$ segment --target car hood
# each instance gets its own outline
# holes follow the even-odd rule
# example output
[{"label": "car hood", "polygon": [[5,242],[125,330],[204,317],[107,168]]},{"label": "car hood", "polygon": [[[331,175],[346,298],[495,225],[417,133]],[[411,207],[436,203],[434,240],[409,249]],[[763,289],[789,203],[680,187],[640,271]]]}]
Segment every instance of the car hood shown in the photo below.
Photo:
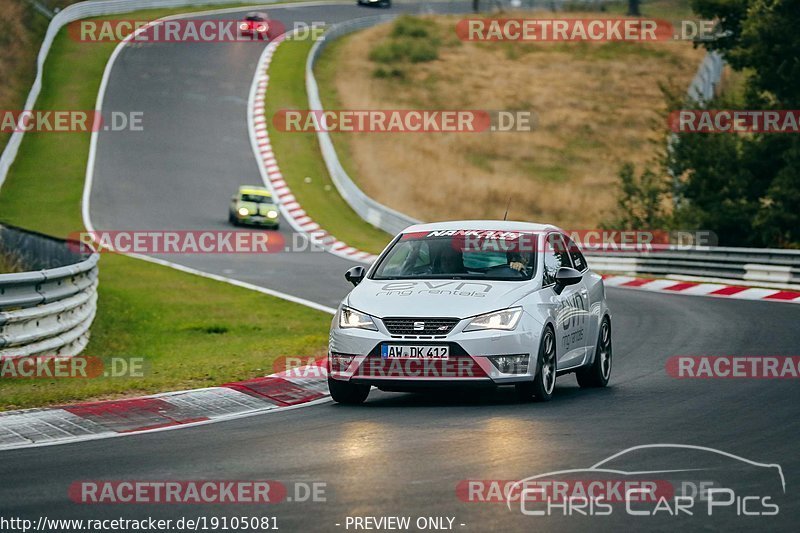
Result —
[{"label": "car hood", "polygon": [[444,279],[380,281],[365,279],[349,294],[344,303],[351,307],[379,318],[407,316],[434,317],[453,317],[464,318],[512,306],[522,297],[536,289],[535,284],[530,282],[503,281],[448,280]]}]

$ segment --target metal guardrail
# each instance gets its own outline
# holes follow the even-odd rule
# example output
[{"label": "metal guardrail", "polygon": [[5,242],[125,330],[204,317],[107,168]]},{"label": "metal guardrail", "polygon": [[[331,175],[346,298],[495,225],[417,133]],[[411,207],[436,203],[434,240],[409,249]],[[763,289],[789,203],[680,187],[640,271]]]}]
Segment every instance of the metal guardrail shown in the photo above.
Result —
[{"label": "metal guardrail", "polygon": [[712,247],[714,248],[685,250],[680,249],[660,250],[646,253],[642,252],[615,252],[603,254],[587,254],[587,260],[593,269],[606,272],[634,275],[659,276],[683,276],[689,278],[730,280],[793,289],[800,289],[800,250]]},{"label": "metal guardrail", "polygon": [[[232,0],[91,0],[70,5],[59,12],[51,19],[37,57],[37,67],[36,76],[25,103],[24,109],[29,110],[35,109],[35,105],[41,89],[44,64],[54,40],[61,29],[70,22],[92,17],[128,13],[144,9],[225,4],[230,4]],[[20,147],[24,133],[23,131],[16,131],[11,135],[5,148],[0,156],[0,188],[3,183]],[[259,4],[269,4],[274,3],[278,0],[263,0]]]},{"label": "metal guardrail", "polygon": [[724,61],[722,55],[717,52],[712,51],[707,53],[703,59],[694,78],[690,84],[688,91],[689,98],[697,102],[701,103],[710,101],[713,97],[719,84],[721,78],[724,65]]},{"label": "metal guardrail", "polygon": [[96,252],[83,254],[65,241],[13,227],[0,225],[0,253],[11,254],[28,271],[16,273],[0,274],[0,358],[45,355],[65,357],[76,355],[84,349],[89,339],[89,330],[96,312],[99,256]]},{"label": "metal guardrail", "polygon": [[[331,178],[339,193],[357,214],[368,223],[393,235],[399,233],[408,226],[419,223],[419,221],[384,205],[367,196],[353,181],[344,169],[339,159],[329,134],[325,131],[318,131],[317,135],[322,155]],[[318,86],[313,71],[315,63],[329,42],[344,35],[382,23],[390,21],[397,15],[384,15],[356,19],[334,25],[327,30],[322,38],[315,42],[308,56],[306,66],[306,86],[310,110],[323,111]]]}]

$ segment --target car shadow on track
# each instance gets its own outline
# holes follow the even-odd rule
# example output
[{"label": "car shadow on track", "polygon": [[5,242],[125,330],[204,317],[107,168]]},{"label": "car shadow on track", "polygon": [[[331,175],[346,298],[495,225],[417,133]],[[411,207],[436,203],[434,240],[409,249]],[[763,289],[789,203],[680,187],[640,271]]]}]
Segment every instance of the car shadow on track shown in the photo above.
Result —
[{"label": "car shadow on track", "polygon": [[[470,406],[479,407],[518,406],[522,408],[536,408],[547,409],[567,406],[577,402],[597,400],[604,397],[608,400],[615,393],[612,387],[601,389],[581,389],[577,385],[565,384],[555,388],[552,400],[548,402],[540,403],[533,400],[522,401],[517,398],[513,387],[502,387],[495,389],[478,390],[460,389],[449,389],[434,391],[423,391],[411,393],[389,392],[382,392],[374,389],[365,403],[355,407],[359,409],[370,408],[404,408],[427,407],[461,407]],[[347,408],[347,406],[334,403],[335,408]]]}]

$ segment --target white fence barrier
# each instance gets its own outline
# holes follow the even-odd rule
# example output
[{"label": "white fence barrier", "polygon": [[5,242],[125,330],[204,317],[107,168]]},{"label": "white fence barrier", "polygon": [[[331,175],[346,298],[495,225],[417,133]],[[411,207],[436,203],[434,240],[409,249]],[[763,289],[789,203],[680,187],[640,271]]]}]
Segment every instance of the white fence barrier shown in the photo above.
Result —
[{"label": "white fence barrier", "polygon": [[[415,219],[381,204],[365,194],[353,181],[344,169],[339,159],[329,134],[325,131],[318,131],[317,135],[322,155],[331,178],[339,193],[360,217],[372,225],[393,235],[414,224],[420,222]],[[314,64],[329,42],[346,34],[392,20],[396,15],[361,18],[334,25],[326,31],[323,37],[314,44],[307,59],[306,70],[306,85],[310,110],[323,110],[318,85],[313,72]]]}]

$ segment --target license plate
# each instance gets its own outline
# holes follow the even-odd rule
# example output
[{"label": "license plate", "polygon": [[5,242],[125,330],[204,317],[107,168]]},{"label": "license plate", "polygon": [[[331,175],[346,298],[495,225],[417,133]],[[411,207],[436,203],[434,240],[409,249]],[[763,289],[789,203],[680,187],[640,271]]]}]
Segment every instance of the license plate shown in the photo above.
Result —
[{"label": "license plate", "polygon": [[385,344],[381,346],[381,354],[383,359],[438,359],[447,360],[449,357],[449,346],[404,345],[387,345]]}]

